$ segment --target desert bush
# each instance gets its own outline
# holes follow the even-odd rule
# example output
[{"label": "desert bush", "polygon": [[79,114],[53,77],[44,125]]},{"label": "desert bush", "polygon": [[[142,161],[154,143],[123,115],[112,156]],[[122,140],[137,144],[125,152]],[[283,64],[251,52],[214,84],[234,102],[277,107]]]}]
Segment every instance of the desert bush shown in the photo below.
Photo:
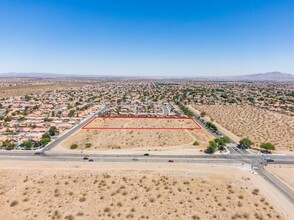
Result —
[{"label": "desert bush", "polygon": [[196,146],[200,145],[199,144],[199,142],[198,141],[194,141],[193,145]]},{"label": "desert bush", "polygon": [[108,207],[104,208],[104,212],[108,213],[109,211],[110,213],[110,209],[111,208]]},{"label": "desert bush", "polygon": [[19,202],[15,200],[10,203],[10,207],[13,207],[17,205],[18,203]]},{"label": "desert bush", "polygon": [[192,218],[194,220],[199,220],[201,218],[199,216],[195,215],[193,215]]},{"label": "desert bush", "polygon": [[74,220],[74,216],[73,215],[69,215],[65,217],[65,219],[70,220]]},{"label": "desert bush", "polygon": [[259,189],[255,188],[252,192],[253,195],[258,195],[259,191]]},{"label": "desert bush", "polygon": [[77,149],[78,147],[78,145],[76,144],[72,144],[70,147],[70,149]]},{"label": "desert bush", "polygon": [[80,202],[84,202],[86,200],[86,196],[85,198],[84,196],[79,199]]},{"label": "desert bush", "polygon": [[154,198],[150,198],[149,200],[152,204],[153,202],[154,204],[155,200]]}]

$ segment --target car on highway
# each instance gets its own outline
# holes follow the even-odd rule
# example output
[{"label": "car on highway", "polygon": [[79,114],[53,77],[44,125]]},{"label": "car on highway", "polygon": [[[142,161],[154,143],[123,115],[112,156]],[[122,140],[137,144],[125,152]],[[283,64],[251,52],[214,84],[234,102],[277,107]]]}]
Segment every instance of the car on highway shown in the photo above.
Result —
[{"label": "car on highway", "polygon": [[150,156],[149,153],[145,153],[145,154],[142,155],[144,156]]},{"label": "car on highway", "polygon": [[83,157],[83,160],[88,160],[90,158],[86,157]]},{"label": "car on highway", "polygon": [[266,158],[265,159],[265,160],[267,163],[274,162],[274,160],[268,157]]},{"label": "car on highway", "polygon": [[41,152],[35,152],[34,155],[41,155],[43,153]]},{"label": "car on highway", "polygon": [[92,159],[87,160],[90,162],[94,162],[94,160]]},{"label": "car on highway", "polygon": [[173,163],[175,161],[171,160],[168,160],[169,163]]},{"label": "car on highway", "polygon": [[137,161],[141,160],[137,157],[136,157],[131,160],[135,161]]}]

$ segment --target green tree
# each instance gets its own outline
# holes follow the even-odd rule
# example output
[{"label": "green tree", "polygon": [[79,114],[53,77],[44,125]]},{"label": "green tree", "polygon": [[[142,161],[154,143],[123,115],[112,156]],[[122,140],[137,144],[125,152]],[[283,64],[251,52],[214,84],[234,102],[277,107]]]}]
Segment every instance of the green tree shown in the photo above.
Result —
[{"label": "green tree", "polygon": [[43,138],[39,141],[39,145],[44,145],[48,144],[51,140],[50,138]]},{"label": "green tree", "polygon": [[23,147],[28,150],[30,150],[32,148],[33,144],[31,141],[25,141],[20,145]]},{"label": "green tree", "polygon": [[207,153],[211,154],[215,152],[218,147],[217,143],[215,141],[211,141],[210,140],[209,145],[205,151]]},{"label": "green tree", "polygon": [[8,116],[4,118],[5,123],[6,122],[8,122],[12,121],[13,117],[12,119],[12,116]]},{"label": "green tree", "polygon": [[50,135],[48,133],[44,133],[42,136],[42,138],[47,138],[51,139]]},{"label": "green tree", "polygon": [[3,141],[2,145],[5,147],[7,147],[11,149],[12,149],[17,145],[15,143],[10,140],[6,139],[8,140]]},{"label": "green tree", "polygon": [[250,139],[246,138],[244,138],[240,140],[239,143],[240,145],[246,148],[246,149],[251,147],[253,144],[253,143]]},{"label": "green tree", "polygon": [[68,117],[73,117],[75,112],[75,110],[70,110],[69,114],[68,112]]},{"label": "green tree", "polygon": [[121,106],[117,106],[115,109],[117,115],[120,115],[121,110]]},{"label": "green tree", "polygon": [[206,124],[208,128],[214,132],[217,132],[218,130],[215,124],[211,123],[212,122],[207,122]]},{"label": "green tree", "polygon": [[49,135],[54,136],[57,134],[57,130],[56,126],[51,126],[49,130]]},{"label": "green tree", "polygon": [[220,139],[224,141],[226,144],[231,143],[231,142],[230,138],[226,136],[222,136]]},{"label": "green tree", "polygon": [[269,143],[263,143],[259,146],[264,149],[268,152],[271,150],[275,150],[275,146],[273,144]]}]

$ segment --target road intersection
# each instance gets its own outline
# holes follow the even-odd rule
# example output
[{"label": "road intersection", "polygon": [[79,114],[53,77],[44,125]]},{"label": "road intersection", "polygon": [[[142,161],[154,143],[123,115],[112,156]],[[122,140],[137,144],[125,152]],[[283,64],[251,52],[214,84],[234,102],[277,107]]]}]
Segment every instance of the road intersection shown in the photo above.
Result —
[{"label": "road intersection", "polygon": [[[229,165],[247,168],[258,174],[274,186],[294,205],[294,191],[291,189],[267,171],[264,167],[265,166],[273,164],[294,164],[294,156],[284,155],[272,155],[270,156],[273,162],[267,163],[263,154],[256,154],[243,149],[236,148],[236,143],[233,142],[227,146],[228,153],[222,154],[218,154],[212,155],[208,154],[196,155],[177,155],[167,154],[165,155],[153,153],[147,156],[143,154],[115,154],[111,153],[107,154],[100,154],[98,153],[90,155],[93,162],[103,162],[114,163],[118,162],[149,163],[166,163],[171,160],[174,163],[204,163],[212,165]],[[61,153],[50,151],[67,138],[75,133],[90,121],[97,115],[103,114],[107,108],[105,107],[95,114],[91,114],[88,118],[84,120],[79,124],[49,144],[40,151],[28,151],[24,150],[14,151],[0,151],[0,160],[10,160],[33,161],[65,161],[79,162],[83,161],[85,154],[81,153]],[[200,125],[209,132],[212,133],[209,129],[205,127],[203,123],[195,118]],[[219,137],[215,132],[212,136]],[[139,158],[138,160],[134,160],[134,158]]]}]

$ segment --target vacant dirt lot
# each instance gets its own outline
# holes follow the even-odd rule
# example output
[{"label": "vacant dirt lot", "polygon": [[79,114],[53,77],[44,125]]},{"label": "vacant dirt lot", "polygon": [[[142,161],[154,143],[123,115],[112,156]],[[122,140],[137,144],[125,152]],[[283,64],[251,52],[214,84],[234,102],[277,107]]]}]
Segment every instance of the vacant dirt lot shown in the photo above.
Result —
[{"label": "vacant dirt lot", "polygon": [[278,147],[278,150],[287,150],[294,151],[294,144],[293,140],[294,134],[294,117],[288,116],[281,114],[249,106],[220,106],[222,105],[201,106],[197,105],[193,107],[200,111],[204,111],[209,117],[214,119],[215,121],[242,138],[247,137],[254,141],[258,145],[262,142],[270,142],[274,144]]},{"label": "vacant dirt lot", "polygon": [[286,185],[294,190],[294,165],[271,165],[266,167],[266,169],[270,172],[276,177],[286,184]]},{"label": "vacant dirt lot", "polygon": [[89,124],[84,128],[197,128],[200,126],[198,126],[190,119],[175,119],[155,118],[96,118]]},{"label": "vacant dirt lot", "polygon": [[[69,149],[72,144],[77,144],[79,150],[85,147],[87,142],[92,145],[86,149],[91,150],[116,149],[139,149],[166,150],[178,148],[196,148],[193,144],[196,140],[199,142],[198,148],[205,148],[212,136],[203,129],[199,130],[121,130],[81,130],[64,141],[57,148]],[[147,127],[156,127],[156,128],[165,126],[169,128],[173,126],[196,126],[191,120],[169,120],[163,119],[159,120],[155,119],[130,119],[120,118],[110,119],[108,118],[104,119],[98,118],[87,126],[100,127],[137,127],[139,128],[143,126]]]},{"label": "vacant dirt lot", "polygon": [[0,169],[0,219],[127,219],[255,219],[284,219],[285,215],[277,211],[250,180],[253,176],[247,172],[230,167],[214,167],[202,165],[158,164],[145,164],[138,164],[134,169],[132,164],[102,164],[78,163],[52,163],[20,162],[16,165],[12,162],[1,162]]}]

